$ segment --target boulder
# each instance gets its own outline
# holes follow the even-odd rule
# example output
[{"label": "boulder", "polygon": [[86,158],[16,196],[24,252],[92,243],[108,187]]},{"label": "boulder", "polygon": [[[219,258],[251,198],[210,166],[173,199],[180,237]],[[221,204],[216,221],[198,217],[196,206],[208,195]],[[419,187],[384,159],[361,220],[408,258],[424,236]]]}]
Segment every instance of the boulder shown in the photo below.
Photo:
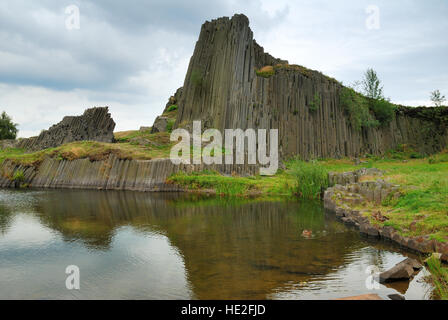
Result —
[{"label": "boulder", "polygon": [[380,283],[395,281],[405,280],[410,279],[413,275],[415,270],[418,270],[422,268],[421,264],[417,261],[415,259],[407,258],[394,266],[394,267],[380,274]]},{"label": "boulder", "polygon": [[169,119],[168,117],[160,116],[159,116],[156,118],[151,130],[151,133],[164,132],[166,132]]},{"label": "boulder", "polygon": [[406,300],[405,297],[399,294],[389,294],[388,297],[392,300]]}]

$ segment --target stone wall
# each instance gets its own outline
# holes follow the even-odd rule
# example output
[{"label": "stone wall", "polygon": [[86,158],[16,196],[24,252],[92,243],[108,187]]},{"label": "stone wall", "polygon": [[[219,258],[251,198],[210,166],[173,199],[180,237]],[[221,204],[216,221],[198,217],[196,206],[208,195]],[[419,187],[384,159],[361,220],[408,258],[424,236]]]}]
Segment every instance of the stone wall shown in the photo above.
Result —
[{"label": "stone wall", "polygon": [[41,132],[40,136],[19,140],[18,147],[31,151],[35,151],[42,150],[47,148],[56,147],[69,142],[89,140],[89,141],[110,142],[114,141],[113,131],[115,127],[115,123],[111,117],[107,107],[97,107],[88,109],[80,116],[65,116],[62,121],[48,129]]},{"label": "stone wall", "polygon": [[[400,108],[392,122],[384,127],[359,130],[353,129],[346,114],[339,104],[339,97],[342,85],[336,81],[318,72],[302,68],[279,68],[275,75],[268,78],[257,76],[256,71],[264,66],[286,65],[287,61],[277,59],[266,53],[254,40],[248,18],[243,15],[235,15],[230,19],[226,17],[207,22],[202,27],[178,101],[178,116],[175,126],[190,129],[193,120],[202,120],[203,128],[216,128],[221,130],[229,128],[250,128],[279,129],[279,146],[280,156],[284,158],[298,154],[305,158],[359,156],[366,154],[381,154],[402,144],[414,145],[419,152],[430,153],[439,151],[448,144],[448,135],[446,126],[441,126],[430,117],[425,118],[405,108]],[[321,96],[321,104],[314,112],[309,108],[316,93]]]}]

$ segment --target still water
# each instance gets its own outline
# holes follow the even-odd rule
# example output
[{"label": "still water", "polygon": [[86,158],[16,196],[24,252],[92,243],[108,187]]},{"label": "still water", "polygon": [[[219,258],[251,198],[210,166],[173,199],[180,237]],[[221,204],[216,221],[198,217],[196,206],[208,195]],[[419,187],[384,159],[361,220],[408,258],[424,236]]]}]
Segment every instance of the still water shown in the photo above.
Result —
[{"label": "still water", "polygon": [[[270,201],[258,201],[227,199],[194,195],[104,191],[57,190],[46,191],[36,190],[21,191],[0,189],[0,299],[329,299],[375,292],[385,299],[390,293],[402,293],[409,299],[428,299],[432,290],[422,279],[425,271],[421,272],[410,282],[403,282],[374,290],[366,289],[367,268],[374,265],[382,272],[408,256],[389,244],[364,238],[355,230],[348,228],[324,210],[320,202]],[[67,290],[65,268],[74,264],[80,268],[80,290]],[[311,236],[302,236],[303,230],[311,230]]]}]

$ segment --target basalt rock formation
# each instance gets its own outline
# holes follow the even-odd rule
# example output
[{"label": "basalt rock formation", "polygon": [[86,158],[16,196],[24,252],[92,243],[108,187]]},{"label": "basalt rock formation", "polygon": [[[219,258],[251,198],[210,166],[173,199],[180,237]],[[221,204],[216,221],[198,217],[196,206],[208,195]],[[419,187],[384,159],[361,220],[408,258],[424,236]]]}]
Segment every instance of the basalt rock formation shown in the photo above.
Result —
[{"label": "basalt rock formation", "polygon": [[18,144],[18,147],[31,151],[36,151],[59,146],[66,143],[85,140],[103,142],[113,142],[114,138],[113,131],[115,127],[115,123],[111,117],[107,107],[97,107],[88,109],[80,116],[65,116],[62,121],[48,129],[41,132],[39,136],[21,140]]},{"label": "basalt rock formation", "polygon": [[[192,121],[201,120],[204,128],[231,129],[278,129],[280,159],[299,154],[304,158],[358,156],[366,154],[381,154],[402,144],[412,145],[419,152],[428,154],[439,151],[448,144],[448,109],[444,109],[440,112],[431,108],[415,108],[399,107],[392,121],[382,126],[376,127],[357,129],[351,124],[350,119],[340,102],[341,91],[344,87],[337,81],[318,72],[295,65],[289,65],[287,61],[272,57],[255,41],[246,15],[234,15],[231,19],[226,17],[207,22],[203,25],[191,59],[183,87],[177,99],[178,115],[174,128],[181,127],[191,129]],[[444,118],[443,123],[434,119],[436,114]]]}]

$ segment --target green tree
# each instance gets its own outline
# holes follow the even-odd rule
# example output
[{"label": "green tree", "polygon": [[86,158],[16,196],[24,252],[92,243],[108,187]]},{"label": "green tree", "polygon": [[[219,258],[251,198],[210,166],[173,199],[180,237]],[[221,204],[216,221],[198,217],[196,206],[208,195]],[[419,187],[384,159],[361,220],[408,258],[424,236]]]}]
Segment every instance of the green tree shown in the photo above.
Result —
[{"label": "green tree", "polygon": [[379,78],[375,70],[368,68],[364,75],[364,79],[362,81],[362,85],[365,96],[369,98],[376,99],[380,99],[384,98],[383,95],[383,87]]},{"label": "green tree", "polygon": [[445,96],[441,95],[440,91],[438,90],[432,91],[430,97],[432,102],[434,103],[436,107],[441,106],[446,99],[445,100]]},{"label": "green tree", "polygon": [[18,130],[17,128],[17,124],[13,123],[11,117],[8,116],[5,111],[3,111],[0,117],[0,140],[7,139],[15,139],[17,135]]}]

